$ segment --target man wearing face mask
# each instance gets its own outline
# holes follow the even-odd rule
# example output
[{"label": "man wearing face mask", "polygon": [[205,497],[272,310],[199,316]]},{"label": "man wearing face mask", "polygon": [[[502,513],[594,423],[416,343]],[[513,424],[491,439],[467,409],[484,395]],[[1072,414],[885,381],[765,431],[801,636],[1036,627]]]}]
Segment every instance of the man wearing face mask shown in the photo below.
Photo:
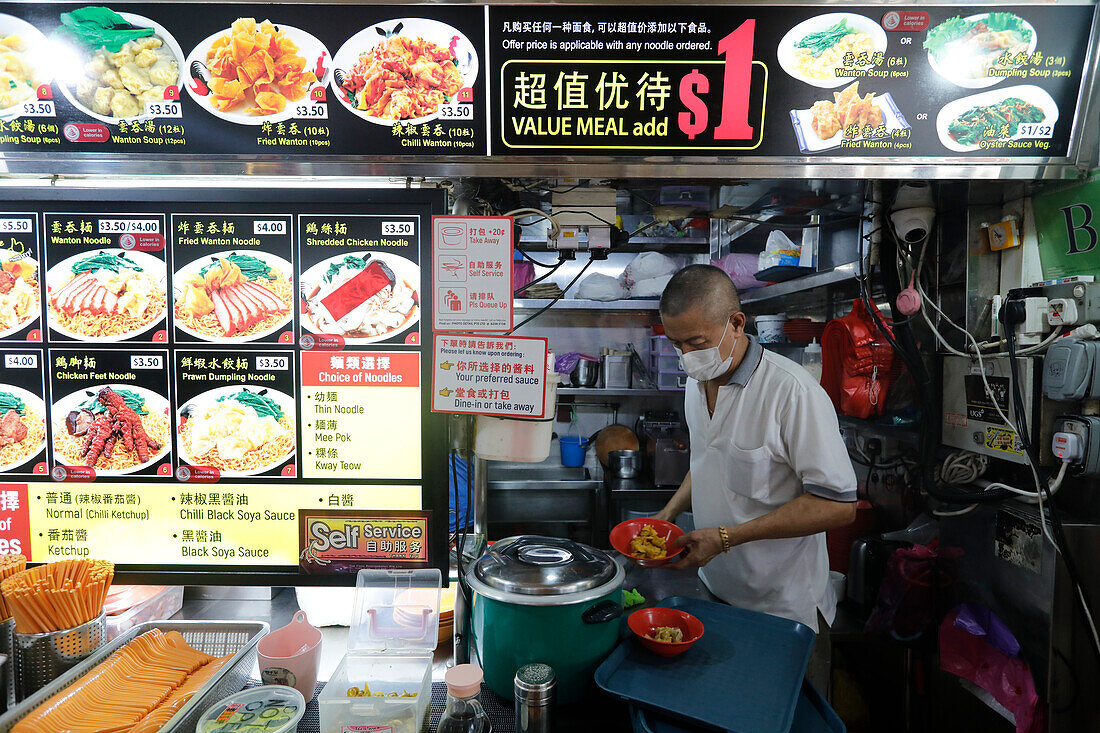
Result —
[{"label": "man wearing face mask", "polygon": [[671,545],[686,548],[685,556],[670,568],[696,569],[708,589],[726,603],[799,621],[818,631],[821,622],[832,624],[837,600],[829,582],[825,532],[855,520],[856,478],[840,433],[835,410],[826,392],[802,366],[765,349],[744,331],[746,319],[730,276],[712,265],[692,265],[675,274],[663,292],[659,307],[666,334],[680,355],[682,367],[689,377],[685,394],[685,414],[691,441],[690,471],[677,492],[657,517],[670,522],[690,508],[697,529]]}]

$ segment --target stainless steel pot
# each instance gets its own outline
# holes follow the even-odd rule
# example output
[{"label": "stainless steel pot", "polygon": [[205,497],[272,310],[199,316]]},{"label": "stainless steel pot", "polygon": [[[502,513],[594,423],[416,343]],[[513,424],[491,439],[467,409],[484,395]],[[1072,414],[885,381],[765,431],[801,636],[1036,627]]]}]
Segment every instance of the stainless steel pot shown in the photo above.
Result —
[{"label": "stainless steel pot", "polygon": [[583,358],[578,361],[577,365],[570,374],[570,384],[574,387],[596,387],[600,376],[600,363],[596,361],[591,361]]},{"label": "stainless steel pot", "polygon": [[613,475],[620,478],[628,479],[637,477],[641,470],[641,452],[633,450],[616,450],[609,452],[609,468]]}]

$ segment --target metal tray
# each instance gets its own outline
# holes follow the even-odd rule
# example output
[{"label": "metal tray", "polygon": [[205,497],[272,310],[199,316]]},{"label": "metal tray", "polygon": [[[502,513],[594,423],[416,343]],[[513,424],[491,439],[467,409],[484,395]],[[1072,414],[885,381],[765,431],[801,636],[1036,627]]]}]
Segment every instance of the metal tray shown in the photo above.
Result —
[{"label": "metal tray", "polygon": [[269,631],[269,624],[262,622],[217,621],[152,621],[135,626],[99,649],[93,655],[40,690],[0,717],[0,733],[9,733],[13,726],[57,693],[69,687],[123,646],[142,634],[155,629],[165,632],[178,631],[193,648],[218,657],[234,654],[232,660],[188,701],[161,729],[160,733],[191,733],[203,711],[215,702],[243,688],[251,674],[256,658],[258,641]]},{"label": "metal tray", "polygon": [[662,658],[645,649],[634,637],[625,640],[597,670],[594,680],[607,692],[630,703],[694,725],[741,733],[789,733],[808,660],[816,634],[803,624],[778,617],[693,598],[672,597],[656,605],[678,609],[697,617],[705,626],[705,634],[688,650],[675,658]]}]

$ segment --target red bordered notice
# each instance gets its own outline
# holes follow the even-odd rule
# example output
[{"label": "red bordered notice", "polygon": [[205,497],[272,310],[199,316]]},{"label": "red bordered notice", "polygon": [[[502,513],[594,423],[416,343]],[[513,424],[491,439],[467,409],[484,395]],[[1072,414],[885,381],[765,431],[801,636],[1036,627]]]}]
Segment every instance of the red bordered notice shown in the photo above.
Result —
[{"label": "red bordered notice", "polygon": [[513,220],[508,217],[434,216],[432,246],[434,303],[433,312],[433,330],[443,332],[505,333],[511,330],[513,323]]},{"label": "red bordered notice", "polygon": [[546,410],[547,360],[547,339],[541,338],[468,334],[435,334],[434,341],[432,412],[479,414],[507,417],[543,418]]}]

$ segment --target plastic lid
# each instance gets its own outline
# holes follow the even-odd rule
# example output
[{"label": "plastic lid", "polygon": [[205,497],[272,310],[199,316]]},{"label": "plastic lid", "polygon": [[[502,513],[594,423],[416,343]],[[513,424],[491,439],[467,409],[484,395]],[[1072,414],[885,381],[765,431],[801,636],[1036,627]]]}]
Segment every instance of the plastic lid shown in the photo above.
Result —
[{"label": "plastic lid", "polygon": [[251,688],[231,695],[211,706],[202,715],[195,729],[196,733],[290,733],[296,730],[298,723],[305,713],[306,702],[302,694],[292,687],[274,685]]},{"label": "plastic lid", "polygon": [[821,352],[821,346],[815,338],[811,343],[806,345],[804,348],[805,351]]},{"label": "plastic lid", "polygon": [[482,669],[478,666],[473,664],[461,664],[450,668],[445,674],[445,680],[449,693],[455,698],[468,698],[480,694],[482,681],[484,677]]},{"label": "plastic lid", "polygon": [[606,553],[570,540],[537,536],[521,536],[498,541],[477,561],[474,571],[478,580],[496,590],[523,595],[554,596],[571,594],[589,590],[605,584],[616,577],[617,566]]},{"label": "plastic lid", "polygon": [[412,654],[432,652],[437,647],[442,579],[440,569],[410,570],[360,570],[357,579],[353,617],[348,644],[348,652],[390,652]]}]

